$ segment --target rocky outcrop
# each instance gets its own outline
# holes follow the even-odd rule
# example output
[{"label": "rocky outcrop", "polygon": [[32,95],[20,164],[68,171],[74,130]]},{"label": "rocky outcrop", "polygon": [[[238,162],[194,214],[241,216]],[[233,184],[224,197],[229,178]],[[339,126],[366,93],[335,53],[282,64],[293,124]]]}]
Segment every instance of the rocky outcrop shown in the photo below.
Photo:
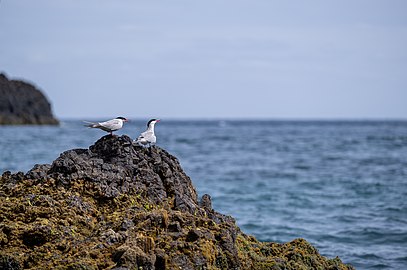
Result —
[{"label": "rocky outcrop", "polygon": [[41,125],[58,125],[58,120],[54,118],[51,109],[51,105],[41,91],[29,83],[17,80],[9,80],[4,74],[0,74],[0,125],[22,125],[26,124]]},{"label": "rocky outcrop", "polygon": [[145,148],[132,144],[132,140],[126,136],[117,137],[108,135],[103,137],[87,149],[75,149],[64,152],[50,165],[37,165],[26,174],[5,172],[0,179],[0,269],[157,269],[354,269],[341,262],[339,258],[328,259],[320,255],[316,249],[303,239],[297,239],[285,244],[260,242],[240,230],[232,217],[221,214],[212,209],[211,198],[206,194],[198,201],[197,194],[189,177],[185,174],[176,158],[159,147]]}]

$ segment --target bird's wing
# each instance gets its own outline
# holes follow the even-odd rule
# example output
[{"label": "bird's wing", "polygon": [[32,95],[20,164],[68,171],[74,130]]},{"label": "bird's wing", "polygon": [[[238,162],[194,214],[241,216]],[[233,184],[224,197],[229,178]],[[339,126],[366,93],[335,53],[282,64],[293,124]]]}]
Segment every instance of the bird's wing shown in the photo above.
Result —
[{"label": "bird's wing", "polygon": [[144,133],[143,131],[137,139],[137,141],[142,142],[147,142],[149,141],[149,137],[150,139],[153,135],[153,132],[149,131],[145,131]]},{"label": "bird's wing", "polygon": [[112,131],[120,129],[122,127],[122,123],[121,121],[116,119],[112,119],[104,122],[100,122],[99,125],[104,128]]},{"label": "bird's wing", "polygon": [[99,124],[99,123],[92,122],[86,121],[82,121],[86,124],[83,125],[86,127],[92,128],[96,128],[100,127]]}]

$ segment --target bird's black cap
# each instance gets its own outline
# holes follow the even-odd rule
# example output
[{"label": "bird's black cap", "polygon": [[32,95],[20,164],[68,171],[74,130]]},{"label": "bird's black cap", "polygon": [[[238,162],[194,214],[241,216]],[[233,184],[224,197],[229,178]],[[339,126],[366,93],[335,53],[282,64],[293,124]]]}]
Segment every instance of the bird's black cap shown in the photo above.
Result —
[{"label": "bird's black cap", "polygon": [[125,117],[116,117],[116,119],[127,120]]},{"label": "bird's black cap", "polygon": [[147,127],[149,127],[150,123],[154,121],[159,121],[159,119],[153,119],[149,120],[149,122],[147,123]]}]

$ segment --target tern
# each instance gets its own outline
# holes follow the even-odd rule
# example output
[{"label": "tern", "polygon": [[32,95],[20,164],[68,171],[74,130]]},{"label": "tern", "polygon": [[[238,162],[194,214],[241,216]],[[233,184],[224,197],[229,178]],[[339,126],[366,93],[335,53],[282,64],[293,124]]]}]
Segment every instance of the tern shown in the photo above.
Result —
[{"label": "tern", "polygon": [[135,142],[142,146],[147,147],[149,147],[155,144],[156,142],[156,137],[154,131],[154,125],[160,121],[160,119],[151,119],[147,124],[147,129],[144,133],[143,131],[140,136],[135,140],[133,141]]},{"label": "tern", "polygon": [[122,128],[124,122],[129,122],[127,121],[129,120],[124,117],[117,117],[117,118],[103,122],[99,122],[97,123],[85,121],[86,125],[83,125],[89,128],[98,128],[110,133],[112,135],[113,135],[113,131],[116,131]]}]

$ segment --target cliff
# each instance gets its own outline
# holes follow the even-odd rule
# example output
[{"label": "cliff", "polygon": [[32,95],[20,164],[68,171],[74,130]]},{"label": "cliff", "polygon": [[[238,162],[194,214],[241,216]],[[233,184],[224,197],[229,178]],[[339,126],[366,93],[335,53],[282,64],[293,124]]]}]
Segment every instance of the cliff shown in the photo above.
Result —
[{"label": "cliff", "polygon": [[34,86],[25,82],[17,80],[9,80],[4,74],[0,74],[0,125],[22,125],[26,124],[41,125],[54,125],[58,124],[58,120],[53,117],[51,110],[51,105],[43,94]]},{"label": "cliff", "polygon": [[117,270],[134,269],[325,269],[353,269],[338,258],[330,259],[321,256],[315,248],[302,238],[285,244],[261,242],[243,233],[237,226],[233,218],[217,212],[212,208],[210,196],[205,194],[199,201],[191,180],[183,171],[177,159],[159,147],[145,148],[132,144],[132,140],[127,136],[116,137],[108,135],[100,139],[88,149],[75,149],[64,152],[52,164],[37,165],[25,174],[5,172],[0,179],[0,269],[113,269]]}]

